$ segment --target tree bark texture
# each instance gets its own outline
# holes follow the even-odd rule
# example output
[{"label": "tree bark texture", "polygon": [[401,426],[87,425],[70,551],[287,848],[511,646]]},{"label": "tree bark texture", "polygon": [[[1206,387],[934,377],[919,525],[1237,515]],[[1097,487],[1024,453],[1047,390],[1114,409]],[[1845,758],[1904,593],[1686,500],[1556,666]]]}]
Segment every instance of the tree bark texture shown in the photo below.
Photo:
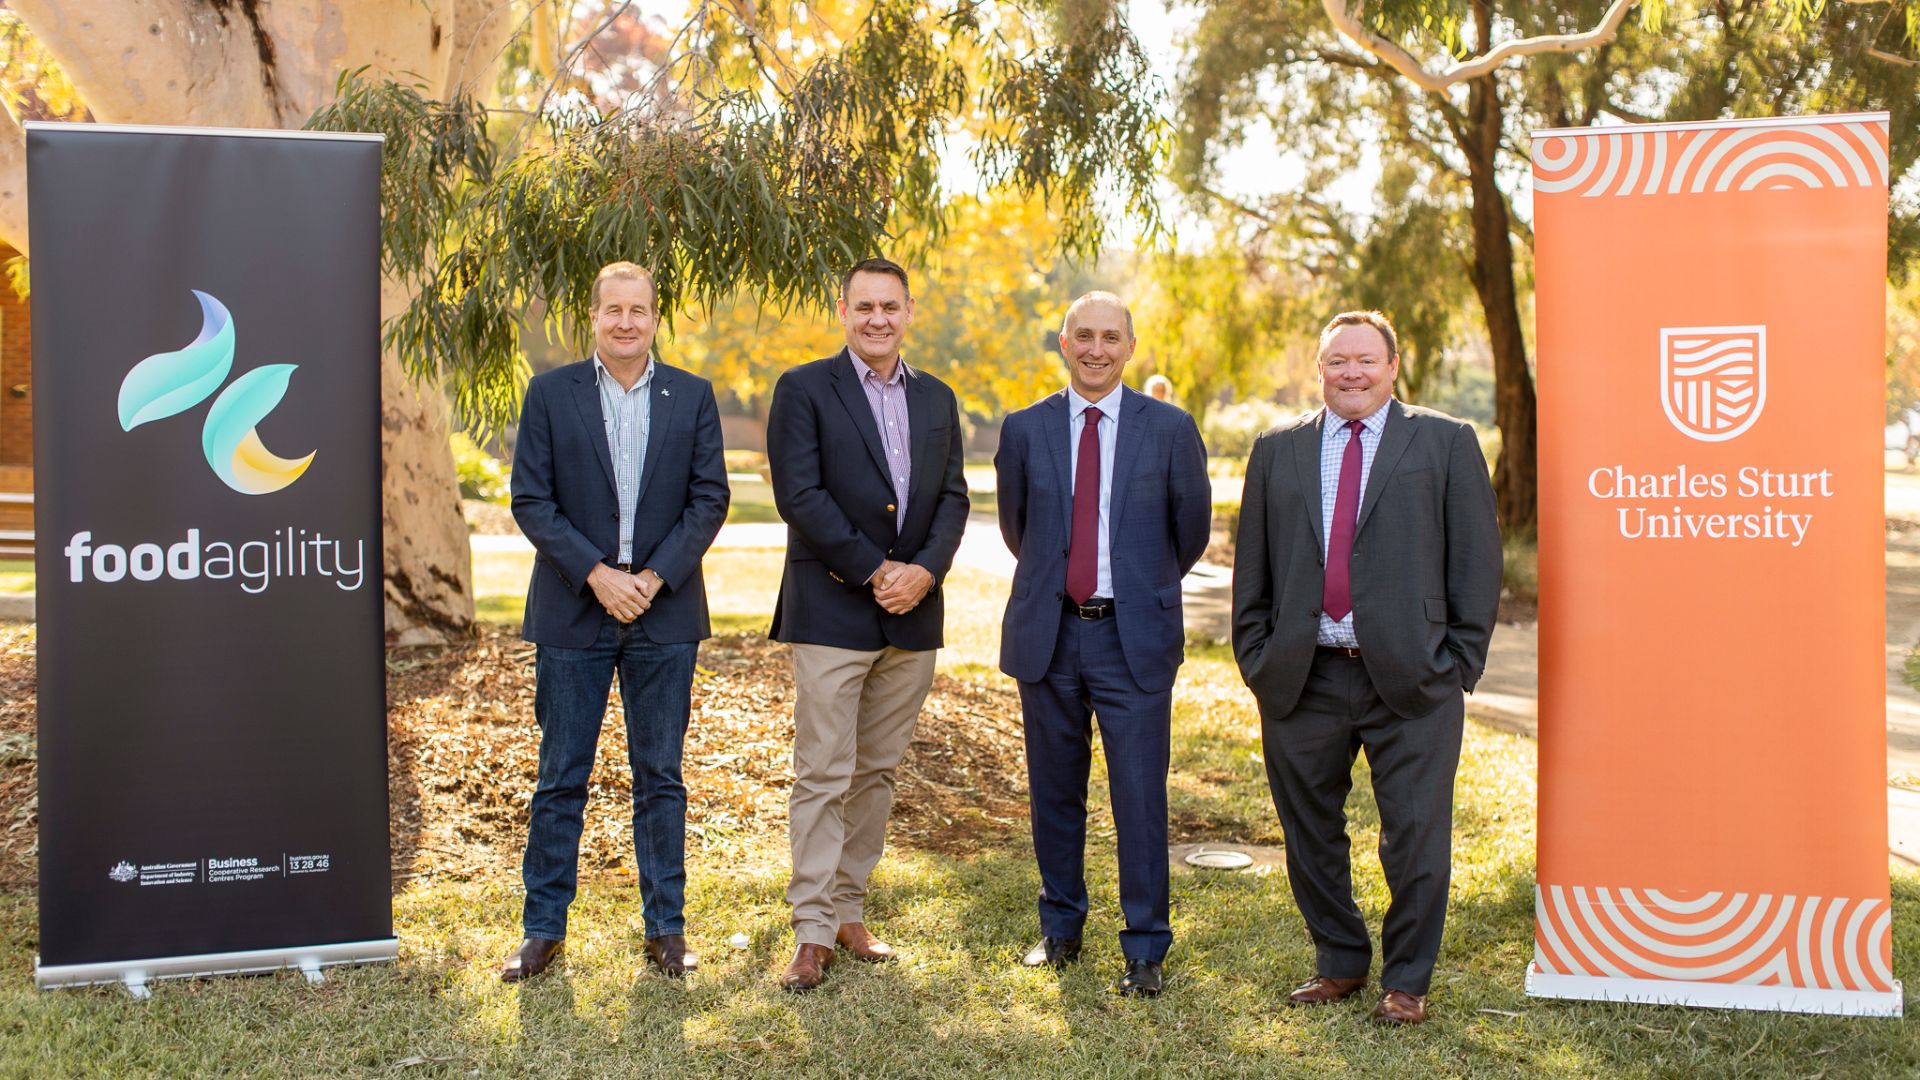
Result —
[{"label": "tree bark texture", "polygon": [[1509,536],[1532,535],[1537,526],[1536,395],[1517,303],[1510,222],[1506,200],[1497,186],[1495,165],[1502,131],[1502,108],[1495,79],[1489,75],[1470,82],[1466,124],[1455,130],[1469,168],[1474,258],[1470,275],[1482,308],[1490,343],[1495,377],[1495,422],[1503,437],[1492,480],[1503,530]]},{"label": "tree bark texture", "polygon": [[[513,26],[506,0],[10,0],[10,5],[66,71],[99,122],[225,127],[296,128],[332,97],[341,71],[367,66],[376,74],[429,85],[443,94],[486,85]],[[390,351],[381,357],[386,638],[390,645],[432,644],[472,633],[474,617],[468,531],[461,512],[448,437],[448,406],[440,388],[415,384]],[[9,120],[0,124],[0,238],[27,253],[24,153],[20,130]],[[410,298],[400,282],[382,282],[382,318],[398,313]]]}]

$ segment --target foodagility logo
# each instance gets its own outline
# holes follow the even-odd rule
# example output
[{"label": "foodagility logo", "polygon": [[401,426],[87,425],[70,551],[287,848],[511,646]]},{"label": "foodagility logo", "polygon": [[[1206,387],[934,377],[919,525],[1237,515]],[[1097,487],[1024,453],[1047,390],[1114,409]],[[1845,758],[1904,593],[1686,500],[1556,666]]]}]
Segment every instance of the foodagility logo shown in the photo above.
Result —
[{"label": "foodagility logo", "polygon": [[[296,364],[274,364],[256,368],[238,377],[220,393],[206,415],[201,442],[207,462],[218,477],[231,489],[247,495],[269,494],[288,487],[304,473],[315,457],[314,451],[299,459],[282,458],[265,449],[255,428],[283,399]],[[124,431],[181,413],[198,405],[224,383],[234,363],[235,327],[230,313],[216,297],[193,289],[204,315],[200,334],[180,350],[152,355],[136,364],[123,380],[118,395],[118,418]]]}]

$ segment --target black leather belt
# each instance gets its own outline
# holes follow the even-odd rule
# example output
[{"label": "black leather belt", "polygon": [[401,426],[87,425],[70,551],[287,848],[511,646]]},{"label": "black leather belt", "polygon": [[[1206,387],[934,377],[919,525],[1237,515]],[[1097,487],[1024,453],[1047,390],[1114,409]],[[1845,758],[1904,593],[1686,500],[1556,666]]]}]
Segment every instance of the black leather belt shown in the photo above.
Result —
[{"label": "black leather belt", "polygon": [[634,573],[634,569],[632,563],[608,563],[611,567],[623,573],[630,574]]},{"label": "black leather belt", "polygon": [[1092,597],[1084,604],[1078,604],[1069,597],[1063,599],[1063,608],[1066,613],[1074,615],[1083,620],[1092,621],[1103,619],[1113,616],[1115,612],[1115,604],[1111,598]]},{"label": "black leather belt", "polygon": [[1358,648],[1339,646],[1316,645],[1316,653],[1321,655],[1343,657],[1341,658],[1357,659],[1361,658],[1361,652]]}]

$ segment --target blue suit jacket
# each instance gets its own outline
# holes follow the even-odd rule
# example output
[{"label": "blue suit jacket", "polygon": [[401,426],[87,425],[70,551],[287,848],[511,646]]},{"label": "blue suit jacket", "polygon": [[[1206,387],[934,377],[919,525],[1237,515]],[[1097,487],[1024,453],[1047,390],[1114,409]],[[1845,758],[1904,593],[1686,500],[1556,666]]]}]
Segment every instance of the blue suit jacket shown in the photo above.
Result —
[{"label": "blue suit jacket", "polygon": [[[594,565],[618,558],[618,494],[591,360],[546,372],[529,381],[519,427],[511,479],[513,515],[537,551],[522,624],[525,641],[576,648],[593,643],[605,612],[586,582]],[[700,561],[724,522],[730,500],[719,419],[710,382],[656,360],[650,399],[650,427],[635,513],[632,548],[635,568],[651,567],[665,582],[649,610],[638,621],[650,639],[661,643],[699,641],[711,634]]]},{"label": "blue suit jacket", "polygon": [[[1170,689],[1185,652],[1181,581],[1207,547],[1211,526],[1211,495],[1205,449],[1193,418],[1182,410],[1123,387],[1109,511],[1109,556],[1118,630],[1127,666],[1143,692]],[[1064,390],[1005,418],[996,459],[999,522],[1017,566],[1002,631],[1001,668],[1007,675],[1028,683],[1042,678],[1050,666],[1062,613],[1072,514],[1068,404]]]}]

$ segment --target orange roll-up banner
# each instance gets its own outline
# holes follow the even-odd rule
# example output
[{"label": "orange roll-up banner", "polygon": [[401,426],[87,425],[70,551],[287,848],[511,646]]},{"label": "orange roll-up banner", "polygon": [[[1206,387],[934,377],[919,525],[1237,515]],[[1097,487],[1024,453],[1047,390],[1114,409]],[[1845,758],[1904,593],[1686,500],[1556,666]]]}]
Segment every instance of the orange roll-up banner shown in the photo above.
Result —
[{"label": "orange roll-up banner", "polygon": [[1892,974],[1885,737],[1883,417],[1888,114],[1878,114],[1536,132],[1533,179],[1538,287],[1540,796],[1535,951],[1526,986],[1534,996],[1898,1016],[1903,992]]}]

